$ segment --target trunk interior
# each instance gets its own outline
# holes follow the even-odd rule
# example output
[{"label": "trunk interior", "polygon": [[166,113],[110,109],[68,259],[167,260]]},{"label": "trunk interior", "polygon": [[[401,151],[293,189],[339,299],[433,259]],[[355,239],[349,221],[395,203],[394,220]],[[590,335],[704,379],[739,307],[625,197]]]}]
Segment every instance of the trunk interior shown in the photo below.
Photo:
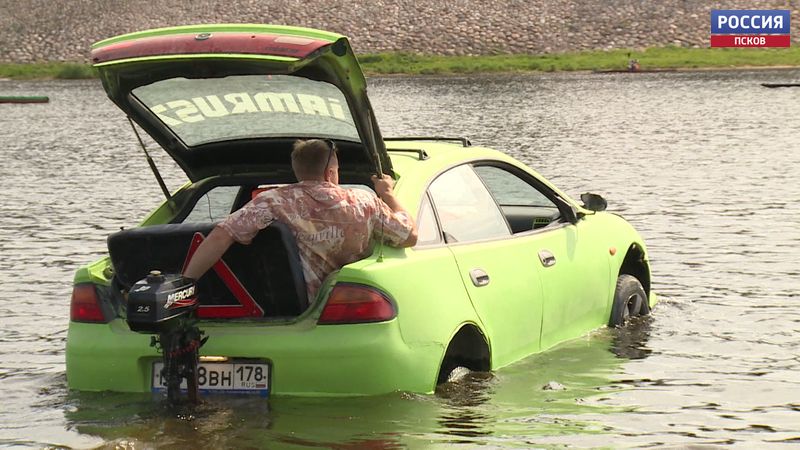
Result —
[{"label": "trunk interior", "polygon": [[[251,245],[234,244],[222,258],[224,265],[218,264],[197,281],[199,304],[198,317],[210,319],[237,318],[293,318],[305,311],[309,306],[303,274],[296,243],[292,234],[284,224],[274,223],[257,234]],[[114,270],[115,285],[127,292],[135,282],[145,277],[152,270],[158,270],[164,273],[181,273],[189,252],[214,228],[212,223],[185,223],[148,226],[121,231],[108,236],[108,247]]]}]

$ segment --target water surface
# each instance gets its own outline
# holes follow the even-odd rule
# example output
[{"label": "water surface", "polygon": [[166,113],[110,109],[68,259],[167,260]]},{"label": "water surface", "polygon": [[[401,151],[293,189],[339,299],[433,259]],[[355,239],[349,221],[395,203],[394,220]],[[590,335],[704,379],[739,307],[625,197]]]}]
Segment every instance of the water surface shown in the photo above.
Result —
[{"label": "water surface", "polygon": [[[0,141],[2,145],[0,223],[0,381],[5,398],[0,413],[0,446],[39,447],[210,448],[231,447],[371,449],[406,448],[654,447],[720,445],[744,448],[784,448],[800,443],[800,271],[797,252],[800,247],[800,89],[765,89],[761,82],[797,82],[800,71],[743,71],[652,74],[552,74],[370,79],[370,93],[384,135],[444,135],[469,137],[474,144],[495,147],[523,160],[573,196],[588,191],[604,194],[611,210],[621,213],[639,229],[650,247],[654,289],[662,299],[651,317],[619,330],[600,330],[490,374],[474,374],[432,396],[401,393],[359,399],[213,398],[191,414],[176,416],[150,395],[71,392],[66,388],[64,354],[73,270],[105,253],[106,235],[137,223],[162,197],[123,114],[109,102],[97,81],[0,82],[0,94],[50,95],[50,104],[0,105]],[[185,181],[181,171],[151,143],[153,155],[172,190]]]}]

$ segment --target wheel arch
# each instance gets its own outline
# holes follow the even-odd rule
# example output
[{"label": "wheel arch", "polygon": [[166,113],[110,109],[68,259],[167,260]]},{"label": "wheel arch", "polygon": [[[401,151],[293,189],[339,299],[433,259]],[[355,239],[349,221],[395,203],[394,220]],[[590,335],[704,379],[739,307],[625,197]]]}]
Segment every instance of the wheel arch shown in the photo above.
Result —
[{"label": "wheel arch", "polygon": [[448,376],[453,369],[459,366],[463,366],[475,371],[487,371],[491,370],[491,349],[487,338],[480,328],[475,323],[466,323],[461,325],[457,332],[453,335],[443,355],[437,379],[437,384],[446,381]]},{"label": "wheel arch", "polygon": [[650,296],[651,288],[651,277],[649,263],[646,257],[646,251],[642,246],[636,243],[632,243],[628,248],[622,264],[617,275],[628,274],[634,276],[639,280],[646,293]]}]

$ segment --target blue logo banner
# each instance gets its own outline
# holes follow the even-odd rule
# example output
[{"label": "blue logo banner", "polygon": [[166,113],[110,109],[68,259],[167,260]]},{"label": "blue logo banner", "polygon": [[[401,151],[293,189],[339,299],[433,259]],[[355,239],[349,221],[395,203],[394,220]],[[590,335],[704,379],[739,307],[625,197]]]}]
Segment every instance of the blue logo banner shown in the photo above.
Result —
[{"label": "blue logo banner", "polygon": [[790,10],[711,10],[711,34],[790,34]]}]

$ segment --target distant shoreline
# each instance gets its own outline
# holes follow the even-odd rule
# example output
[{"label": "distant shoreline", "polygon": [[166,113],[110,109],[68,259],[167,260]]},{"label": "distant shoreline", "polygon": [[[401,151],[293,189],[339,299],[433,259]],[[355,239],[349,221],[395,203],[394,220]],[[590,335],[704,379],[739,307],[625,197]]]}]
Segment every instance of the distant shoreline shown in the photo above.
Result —
[{"label": "distant shoreline", "polygon": [[[421,2],[417,0],[399,0],[392,2],[349,2],[345,8],[341,0],[311,0],[300,2],[283,2],[272,0],[204,0],[196,2],[149,2],[142,8],[142,2],[90,0],[60,2],[57,7],[45,7],[41,0],[19,0],[0,20],[0,62],[24,64],[51,61],[90,62],[92,44],[110,37],[144,30],[195,24],[266,24],[296,26],[328,31],[348,37],[357,54],[377,54],[389,52],[404,52],[446,56],[487,55],[534,55],[619,49],[642,49],[672,45],[688,49],[702,49],[710,44],[710,17],[716,3],[682,0],[662,0],[655,2],[636,0],[503,0],[496,2],[476,0],[455,0],[444,2]],[[733,0],[724,3],[728,9],[774,10],[788,8],[786,0]],[[794,45],[800,45],[800,20],[790,20]]]},{"label": "distant shoreline", "polygon": [[[737,48],[731,49],[667,47],[657,47],[644,50],[627,50],[593,51],[531,55],[443,56],[400,52],[359,55],[359,60],[365,73],[369,76],[386,75],[449,75],[491,73],[550,72],[571,72],[575,71],[596,72],[626,72],[629,59],[636,59],[640,65],[641,72],[658,71],[747,70],[800,68],[800,48],[770,49]],[[97,77],[95,71],[89,64],[69,62],[43,62],[26,64],[10,63],[0,63],[0,79],[26,80],[47,79],[88,79]]]}]

